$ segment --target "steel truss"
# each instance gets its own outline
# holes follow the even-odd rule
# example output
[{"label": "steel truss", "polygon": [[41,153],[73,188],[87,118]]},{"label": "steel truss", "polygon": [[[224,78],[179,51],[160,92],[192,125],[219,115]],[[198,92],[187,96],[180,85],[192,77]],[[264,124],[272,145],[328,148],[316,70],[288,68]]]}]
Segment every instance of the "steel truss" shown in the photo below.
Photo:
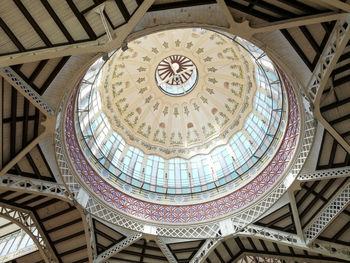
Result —
[{"label": "steel truss", "polygon": [[284,245],[301,249],[315,253],[319,253],[327,256],[341,259],[346,260],[350,260],[350,247],[348,246],[337,244],[331,242],[327,242],[316,239],[312,242],[307,243],[301,239],[298,235],[263,227],[251,224],[238,233],[237,236],[252,237],[278,243]]},{"label": "steel truss", "polygon": [[43,231],[40,227],[32,212],[16,207],[2,203],[0,203],[0,216],[3,217],[19,226],[30,236],[38,248],[46,263],[59,262],[54,253]]},{"label": "steel truss", "polygon": [[38,179],[34,179],[26,177],[14,175],[5,175],[0,177],[0,188],[4,188],[8,190],[14,190],[20,192],[24,192],[37,194],[49,196],[57,198],[66,201],[73,201],[69,198],[69,194],[64,185],[58,184],[53,182],[45,181]]},{"label": "steel truss", "polygon": [[327,179],[336,178],[346,177],[350,176],[350,167],[343,167],[341,168],[329,169],[321,170],[317,170],[313,172],[309,173],[303,173],[299,175],[297,179],[300,181],[308,181],[323,180]]},{"label": "steel truss", "polygon": [[95,237],[95,231],[93,221],[94,218],[89,212],[86,216],[86,221],[88,225],[89,236],[91,249],[92,253],[93,263],[97,263],[108,262],[108,259],[132,244],[138,240],[142,237],[142,233],[137,232],[116,226],[107,222],[102,223],[106,225],[122,235],[126,236],[126,238],[119,242],[115,244],[111,247],[102,253],[98,255],[97,252],[97,245]]},{"label": "steel truss", "polygon": [[177,263],[177,261],[176,259],[166,244],[166,242],[160,237],[156,237],[156,241],[161,250],[167,259],[170,263]]},{"label": "steel truss", "polygon": [[192,259],[191,259],[190,263],[199,263],[204,261],[212,250],[219,244],[219,240],[217,239],[207,239]]},{"label": "steel truss", "polygon": [[142,233],[137,233],[129,236],[125,239],[117,243],[110,248],[105,251],[99,255],[97,257],[94,261],[94,263],[100,263],[105,262],[111,257],[127,247],[138,240],[142,237]]},{"label": "steel truss", "polygon": [[9,67],[0,67],[0,75],[1,75],[12,85],[26,98],[36,107],[47,116],[52,115],[54,115],[55,112],[32,87],[21,78],[14,70]]},{"label": "steel truss", "polygon": [[[320,211],[313,219],[308,226],[304,229],[304,233],[308,244],[314,241],[317,237],[328,224],[331,223],[334,218],[343,211],[350,202],[350,182],[341,187],[338,191],[334,197],[328,203],[325,208]],[[350,258],[350,252],[349,254],[349,260]]]},{"label": "steel truss", "polygon": [[309,82],[307,88],[308,94],[314,107],[314,115],[316,119],[320,121],[325,128],[343,147],[346,151],[350,153],[350,146],[340,134],[325,120],[320,111],[320,103],[323,91],[336,64],[340,56],[344,50],[350,38],[350,19],[349,14],[346,19],[344,19],[337,21],[321,56],[317,64]]}]

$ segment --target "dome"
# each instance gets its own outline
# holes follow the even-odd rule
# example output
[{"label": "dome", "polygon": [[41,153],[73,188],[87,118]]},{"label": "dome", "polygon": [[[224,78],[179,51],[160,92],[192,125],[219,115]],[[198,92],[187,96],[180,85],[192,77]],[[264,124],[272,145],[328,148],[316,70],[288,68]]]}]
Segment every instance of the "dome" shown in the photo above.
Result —
[{"label": "dome", "polygon": [[128,43],[128,50],[116,50],[105,62],[101,59],[94,64],[86,75],[79,91],[78,106],[80,128],[86,144],[100,164],[110,173],[113,180],[121,180],[144,190],[166,194],[191,194],[213,189],[233,181],[247,172],[261,159],[271,157],[274,150],[267,152],[280,128],[283,107],[283,96],[278,74],[274,66],[261,50],[241,39],[232,39],[219,33],[202,29],[194,28],[170,30],[145,36]]},{"label": "dome", "polygon": [[[70,160],[77,174],[91,193],[107,205],[129,216],[156,222],[178,223],[199,222],[222,218],[253,204],[271,191],[278,181],[285,177],[293,159],[299,136],[299,110],[297,98],[286,76],[267,56],[265,52],[246,40],[221,33],[197,28],[164,31],[144,36],[128,43],[127,48],[120,49],[99,59],[90,67],[70,98],[67,107],[65,123],[66,141]],[[172,139],[179,141],[179,136],[174,139],[171,135],[183,134],[181,143],[172,143]],[[186,137],[195,130],[198,135]],[[208,134],[211,125],[214,129]]]}]

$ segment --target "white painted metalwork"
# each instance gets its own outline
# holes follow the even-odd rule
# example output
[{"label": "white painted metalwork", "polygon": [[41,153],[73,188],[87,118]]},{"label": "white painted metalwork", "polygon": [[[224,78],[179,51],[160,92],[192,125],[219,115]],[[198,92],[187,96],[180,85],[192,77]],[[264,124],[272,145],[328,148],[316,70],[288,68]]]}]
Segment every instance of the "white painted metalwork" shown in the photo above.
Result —
[{"label": "white painted metalwork", "polygon": [[319,60],[317,64],[307,87],[310,96],[314,105],[314,115],[316,119],[320,121],[325,128],[343,147],[346,151],[350,153],[350,146],[344,138],[325,120],[320,111],[320,106],[321,98],[323,91],[336,64],[340,56],[344,50],[350,38],[350,16],[348,15],[346,19],[341,20],[337,21]]},{"label": "white painted metalwork", "polygon": [[[253,262],[266,263],[282,263],[286,262],[286,261],[282,259],[281,260],[279,256],[272,256],[261,254],[260,253],[257,255],[245,253],[243,255],[233,262],[240,263],[249,263]],[[290,262],[288,261],[287,261],[288,263]]]},{"label": "white painted metalwork", "polygon": [[113,40],[111,33],[106,20],[106,17],[105,17],[103,12],[105,8],[105,4],[103,3],[101,4],[94,9],[94,11],[100,15],[102,23],[106,33],[109,40],[109,41]]},{"label": "white painted metalwork", "polygon": [[266,227],[264,227],[258,226],[253,224],[246,227],[241,231],[236,234],[239,236],[245,236],[268,240],[276,242],[283,244],[285,244],[304,247],[305,243],[297,235],[285,232],[271,229]]},{"label": "white painted metalwork", "polygon": [[321,210],[313,219],[307,227],[305,227],[304,232],[308,244],[314,240],[322,231],[338,214],[342,212],[350,202],[350,184],[348,181],[344,186],[340,188],[335,196],[329,202],[324,209]]},{"label": "white painted metalwork", "polygon": [[288,192],[289,199],[293,217],[293,219],[295,226],[297,234],[301,239],[303,241],[305,240],[300,219],[298,210],[297,205],[294,194],[294,189],[290,189]]},{"label": "white painted metalwork", "polygon": [[1,216],[14,223],[21,227],[32,239],[35,243],[44,259],[47,263],[59,262],[55,255],[46,238],[44,233],[40,227],[39,227],[37,222],[35,218],[31,212],[15,207],[6,204],[0,203],[0,216]]},{"label": "white painted metalwork", "polygon": [[12,84],[13,82],[14,86],[14,87],[18,88],[21,93],[29,100],[40,110],[45,114],[48,115],[54,115],[54,111],[43,99],[36,91],[17,74],[14,70],[9,67],[0,67],[0,71],[3,76]]},{"label": "white painted metalwork", "polygon": [[311,173],[301,173],[298,177],[297,179],[300,181],[307,181],[324,180],[333,178],[337,178],[346,177],[350,176],[350,167],[348,166],[349,167],[336,168],[332,169],[318,170]]},{"label": "white painted metalwork", "polygon": [[192,259],[191,259],[190,263],[199,263],[204,261],[212,250],[219,244],[219,240],[217,239],[207,239]]},{"label": "white painted metalwork", "polygon": [[91,214],[87,214],[86,216],[86,220],[88,227],[90,246],[91,247],[92,259],[95,260],[97,256],[97,247],[96,243],[95,232]]},{"label": "white painted metalwork", "polygon": [[164,241],[161,237],[156,237],[156,241],[160,248],[163,253],[167,259],[170,263],[177,263],[177,261],[176,259]]},{"label": "white painted metalwork", "polygon": [[[333,69],[340,55],[339,53],[339,49],[343,42],[347,43],[347,34],[350,28],[350,20],[349,15],[346,19],[340,20],[337,22],[325,48],[317,64],[307,87],[309,94],[313,100],[312,102],[315,103],[319,90],[324,88],[331,72]],[[340,50],[341,53],[343,50]]]},{"label": "white painted metalwork", "polygon": [[278,243],[282,245],[285,245],[300,249],[306,250],[313,253],[319,253],[328,256],[342,259],[346,260],[350,260],[350,253],[347,254],[346,251],[350,251],[350,247],[323,241],[317,239],[312,242],[308,246],[298,235],[276,230],[265,227],[258,226],[253,224],[246,227],[240,232],[235,235],[242,236],[260,239],[264,240]]},{"label": "white painted metalwork", "polygon": [[44,180],[30,178],[16,175],[10,175],[6,174],[6,175],[0,177],[0,188],[5,188],[9,190],[14,190],[20,192],[36,193],[36,194],[52,196],[53,197],[67,201],[72,200],[68,198],[69,194],[64,185],[61,185],[53,182],[43,181]]},{"label": "white painted metalwork", "polygon": [[325,241],[319,240],[317,240],[309,244],[309,247],[316,251],[318,251],[318,253],[325,254],[329,256],[340,258],[350,261],[350,247],[348,246],[343,245]]},{"label": "white painted metalwork", "polygon": [[142,237],[142,233],[138,233],[130,236],[114,245],[110,248],[105,251],[101,254],[94,260],[94,263],[101,263],[106,261],[111,257],[117,253],[130,245],[138,240]]}]

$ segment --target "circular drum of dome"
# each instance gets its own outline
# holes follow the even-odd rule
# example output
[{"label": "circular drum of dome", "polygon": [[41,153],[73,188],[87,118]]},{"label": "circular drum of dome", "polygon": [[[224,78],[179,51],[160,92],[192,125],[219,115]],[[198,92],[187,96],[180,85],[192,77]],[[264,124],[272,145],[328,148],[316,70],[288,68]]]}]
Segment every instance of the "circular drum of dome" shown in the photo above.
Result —
[{"label": "circular drum of dome", "polygon": [[[287,106],[278,72],[263,51],[250,43],[239,38],[231,39],[218,33],[201,29],[168,30],[157,35],[150,35],[131,42],[127,51],[117,50],[106,62],[100,59],[88,70],[82,82],[77,99],[77,109],[81,135],[84,139],[81,145],[94,166],[98,165],[110,183],[119,184],[121,180],[132,187],[161,194],[193,194],[218,188],[233,182],[236,188],[254,177],[267,161],[272,158],[281,140],[285,127],[282,114]],[[172,92],[175,96],[181,94],[186,96],[172,98],[163,94]],[[152,72],[156,72],[156,80],[152,79]],[[163,45],[158,44],[159,38],[163,40]],[[173,80],[179,74],[179,80]],[[232,186],[227,189],[232,192]]]}]

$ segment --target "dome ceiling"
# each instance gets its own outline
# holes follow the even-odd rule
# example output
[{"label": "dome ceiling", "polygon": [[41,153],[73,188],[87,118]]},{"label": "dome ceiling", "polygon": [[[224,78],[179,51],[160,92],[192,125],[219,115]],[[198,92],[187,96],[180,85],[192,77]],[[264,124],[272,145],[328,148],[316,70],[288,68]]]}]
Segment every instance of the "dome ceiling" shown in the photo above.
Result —
[{"label": "dome ceiling", "polygon": [[[222,195],[242,186],[254,178],[273,157],[277,150],[286,127],[286,115],[282,110],[287,106],[279,75],[273,64],[263,51],[241,38],[232,39],[221,34],[201,29],[177,29],[145,36],[130,43],[127,50],[118,50],[105,61],[101,58],[92,65],[85,75],[79,89],[77,103],[77,132],[84,152],[92,165],[103,174],[111,184],[127,189],[134,188],[164,194],[186,195],[208,191],[221,187]],[[129,186],[120,186],[125,183]]]},{"label": "dome ceiling", "polygon": [[256,66],[248,52],[238,44],[218,33],[201,29],[171,30],[146,36],[129,43],[126,51],[118,50],[103,68],[101,84],[99,90],[101,95],[103,111],[108,118],[113,130],[119,133],[128,144],[136,146],[146,153],[159,155],[164,158],[179,157],[187,158],[200,153],[209,153],[214,147],[226,143],[231,136],[242,128],[245,119],[253,109],[252,103],[256,88],[255,72]]}]

